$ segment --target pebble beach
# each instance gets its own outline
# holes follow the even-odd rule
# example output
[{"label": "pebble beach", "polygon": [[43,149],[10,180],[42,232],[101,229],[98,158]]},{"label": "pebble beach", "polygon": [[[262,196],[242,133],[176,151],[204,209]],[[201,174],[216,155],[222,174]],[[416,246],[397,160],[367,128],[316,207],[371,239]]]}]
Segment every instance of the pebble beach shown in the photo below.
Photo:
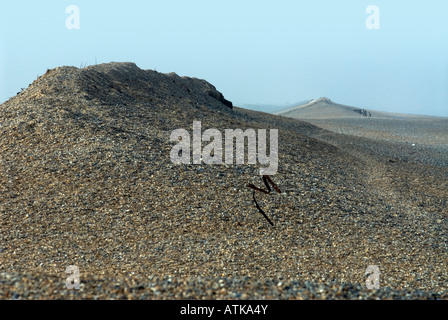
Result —
[{"label": "pebble beach", "polygon": [[[83,68],[63,67],[50,70],[0,107],[0,299],[327,299],[448,299],[448,150],[439,146],[409,143],[337,133],[300,120],[243,109],[232,105],[216,88],[204,80],[140,69],[134,63],[110,63]],[[278,129],[278,171],[271,178],[282,192],[256,193],[256,202],[274,224],[269,224],[256,207],[249,184],[265,189],[258,164],[174,164],[170,158],[172,130],[183,128],[192,133],[193,121],[201,121],[202,130],[213,128],[223,132],[229,128]],[[67,266],[79,268],[80,289],[67,289]],[[368,289],[366,269],[373,265],[379,268],[379,289]]]}]

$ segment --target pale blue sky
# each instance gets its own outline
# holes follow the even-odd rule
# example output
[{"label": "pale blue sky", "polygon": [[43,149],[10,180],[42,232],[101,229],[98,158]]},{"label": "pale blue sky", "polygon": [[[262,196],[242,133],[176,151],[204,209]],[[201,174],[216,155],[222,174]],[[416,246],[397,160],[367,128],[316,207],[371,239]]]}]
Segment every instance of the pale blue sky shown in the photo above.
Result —
[{"label": "pale blue sky", "polygon": [[[132,61],[142,68],[206,79],[238,106],[255,103],[284,104],[325,96],[337,102],[354,106],[387,111],[448,116],[448,1],[432,0],[415,2],[397,0],[287,1],[283,0],[269,1],[210,1],[142,1],[130,0],[121,2],[72,0],[68,1],[16,1],[0,3],[0,102],[4,102],[50,68],[65,65],[79,66],[114,61]],[[80,30],[66,29],[66,8],[71,4],[80,8]],[[376,5],[380,10],[380,30],[369,30],[364,23],[369,15],[365,12],[368,5]]]}]

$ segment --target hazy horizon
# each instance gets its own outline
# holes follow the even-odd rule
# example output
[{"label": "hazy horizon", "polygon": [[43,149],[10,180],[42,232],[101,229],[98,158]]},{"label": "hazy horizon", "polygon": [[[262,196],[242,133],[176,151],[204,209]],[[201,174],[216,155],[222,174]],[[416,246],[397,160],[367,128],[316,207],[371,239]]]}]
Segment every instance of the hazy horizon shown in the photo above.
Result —
[{"label": "hazy horizon", "polygon": [[[319,98],[327,98],[329,97],[318,97],[318,98],[299,101],[297,103],[275,104],[265,104],[261,103],[249,104],[236,105],[236,107],[239,107],[251,110],[258,111],[275,114],[280,111],[284,111],[307,104],[309,102],[315,100]],[[434,115],[422,113],[402,112],[396,112],[385,109],[386,110],[382,110],[378,108],[364,108],[360,105],[354,106],[356,105],[349,105],[342,103],[338,101],[335,101],[329,98],[334,104],[357,108],[365,109],[369,111],[384,112],[393,114],[397,114],[423,116],[444,118],[448,118],[448,116],[440,115]]]},{"label": "hazy horizon", "polygon": [[[412,5],[404,1],[377,1],[349,0],[341,2],[317,1],[304,3],[297,1],[230,1],[215,3],[207,1],[189,1],[143,2],[132,0],[119,4],[102,1],[91,2],[83,0],[66,2],[53,0],[36,3],[24,1],[2,3],[0,13],[0,102],[5,102],[49,69],[61,66],[80,66],[111,62],[134,62],[141,68],[205,79],[213,85],[237,106],[260,104],[267,105],[288,105],[325,96],[338,103],[372,110],[448,117],[448,21],[446,17],[448,2],[429,0],[423,5]],[[367,10],[373,4],[375,9]]]}]

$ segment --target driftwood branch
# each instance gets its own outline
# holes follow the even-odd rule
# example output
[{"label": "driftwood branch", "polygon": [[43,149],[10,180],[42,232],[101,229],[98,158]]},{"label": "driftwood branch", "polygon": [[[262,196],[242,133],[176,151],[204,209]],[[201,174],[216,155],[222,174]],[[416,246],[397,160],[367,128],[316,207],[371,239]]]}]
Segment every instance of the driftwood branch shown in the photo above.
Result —
[{"label": "driftwood branch", "polygon": [[255,191],[258,191],[266,194],[270,194],[271,193],[271,189],[269,185],[270,183],[277,193],[281,193],[281,192],[277,185],[271,180],[269,176],[265,175],[263,175],[263,181],[267,189],[267,191],[257,187],[253,184],[249,184],[246,186],[254,190],[253,193],[253,199],[256,206],[256,207],[259,211],[269,223],[273,226],[274,226],[273,222],[272,222],[258,204],[255,197]]}]

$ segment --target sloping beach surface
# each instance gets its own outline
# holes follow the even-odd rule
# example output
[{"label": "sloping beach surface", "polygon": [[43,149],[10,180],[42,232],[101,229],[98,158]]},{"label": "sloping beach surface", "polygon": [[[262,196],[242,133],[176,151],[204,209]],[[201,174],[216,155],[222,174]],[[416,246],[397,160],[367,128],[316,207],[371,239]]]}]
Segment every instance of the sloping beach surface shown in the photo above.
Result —
[{"label": "sloping beach surface", "polygon": [[[134,63],[109,63],[85,68],[61,67],[48,71],[19,94],[0,106],[0,299],[308,299],[383,299],[448,298],[447,152],[442,148],[429,149],[409,143],[338,134],[299,120],[235,107],[214,86],[203,80],[139,69]],[[270,177],[282,191],[255,195],[259,205],[274,224],[270,225],[255,206],[249,183],[264,189],[258,164],[218,165],[173,164],[169,156],[174,143],[169,140],[173,130],[183,128],[192,133],[193,121],[201,121],[203,131],[212,127],[224,133],[226,129],[278,129],[278,172]],[[80,290],[66,289],[66,268],[71,265],[80,268]],[[380,289],[367,289],[365,270],[373,264],[380,269]]]},{"label": "sloping beach surface", "polygon": [[407,144],[417,148],[423,148],[430,149],[434,151],[441,150],[445,153],[448,149],[448,117],[442,117],[408,114],[377,111],[343,105],[334,102],[324,97],[275,113],[280,115],[306,121],[320,127],[337,133],[359,137],[363,137],[375,140],[379,140],[392,143],[397,141],[398,145]]}]

